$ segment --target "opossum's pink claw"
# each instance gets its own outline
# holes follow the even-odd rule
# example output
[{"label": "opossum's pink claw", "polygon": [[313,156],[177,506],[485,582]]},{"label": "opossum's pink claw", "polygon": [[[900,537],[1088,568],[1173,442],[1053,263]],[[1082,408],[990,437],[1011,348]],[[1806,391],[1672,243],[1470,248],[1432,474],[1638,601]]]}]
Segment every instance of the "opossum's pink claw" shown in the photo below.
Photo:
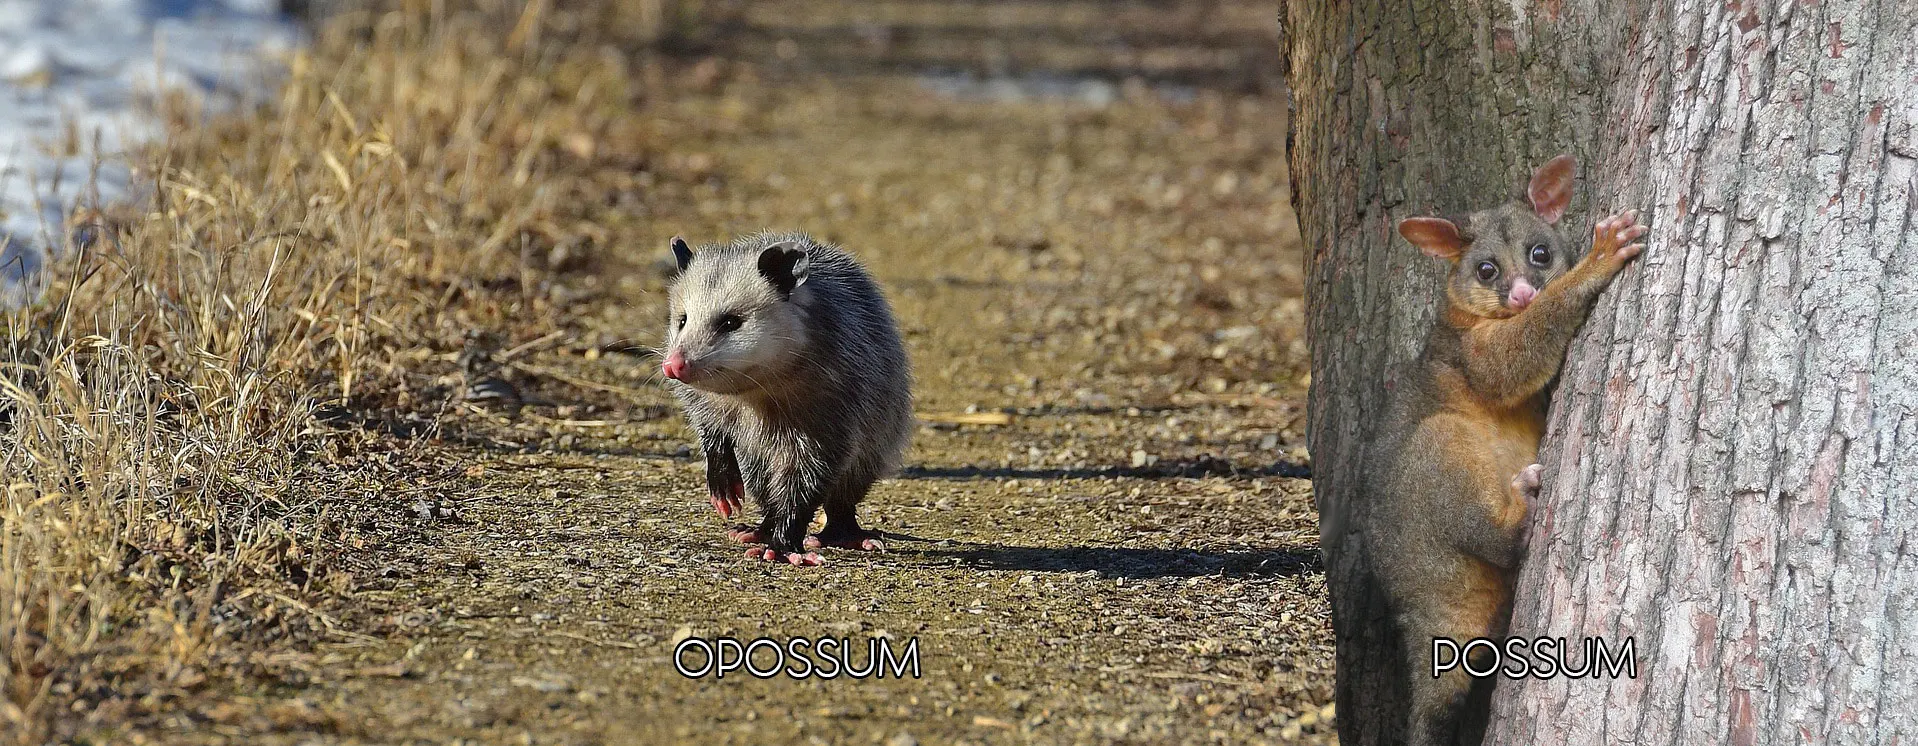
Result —
[{"label": "opossum's pink claw", "polygon": [[738,496],[713,493],[709,495],[712,506],[723,518],[729,519],[742,512],[742,501]]},{"label": "opossum's pink claw", "polygon": [[745,556],[750,559],[757,559],[775,563],[784,562],[797,566],[816,566],[823,565],[823,559],[820,555],[811,552],[801,553],[784,553],[773,549],[753,547],[747,550]]},{"label": "opossum's pink claw", "polygon": [[795,566],[820,566],[824,564],[823,558],[816,553],[810,552],[804,553],[790,553],[785,555],[785,559]]},{"label": "opossum's pink claw", "polygon": [[729,519],[742,512],[742,504],[745,493],[745,487],[742,481],[735,475],[729,478],[722,476],[716,477],[709,467],[708,484],[709,496],[714,509],[724,518]]}]

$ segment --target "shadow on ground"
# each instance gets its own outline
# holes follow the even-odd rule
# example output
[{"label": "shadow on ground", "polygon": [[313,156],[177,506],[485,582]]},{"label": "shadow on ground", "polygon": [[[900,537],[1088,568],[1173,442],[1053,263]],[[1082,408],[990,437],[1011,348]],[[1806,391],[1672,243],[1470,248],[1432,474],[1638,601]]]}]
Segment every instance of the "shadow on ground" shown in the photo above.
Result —
[{"label": "shadow on ground", "polygon": [[1006,478],[1057,480],[1115,478],[1153,479],[1164,478],[1232,477],[1241,478],[1278,477],[1307,479],[1312,475],[1309,467],[1281,460],[1272,463],[1253,466],[1241,466],[1221,459],[1201,457],[1194,459],[1165,460],[1143,467],[1100,465],[1077,468],[1032,468],[976,466],[906,467],[897,475],[902,479],[925,479],[958,480]]},{"label": "shadow on ground", "polygon": [[1075,573],[1097,572],[1101,577],[1135,579],[1180,578],[1202,576],[1261,577],[1284,577],[1323,572],[1321,555],[1315,547],[1292,547],[1264,550],[1207,551],[1203,550],[1112,547],[1043,547],[974,545],[968,548],[953,550],[934,549],[920,552],[923,557],[953,559],[974,569],[989,570]]}]

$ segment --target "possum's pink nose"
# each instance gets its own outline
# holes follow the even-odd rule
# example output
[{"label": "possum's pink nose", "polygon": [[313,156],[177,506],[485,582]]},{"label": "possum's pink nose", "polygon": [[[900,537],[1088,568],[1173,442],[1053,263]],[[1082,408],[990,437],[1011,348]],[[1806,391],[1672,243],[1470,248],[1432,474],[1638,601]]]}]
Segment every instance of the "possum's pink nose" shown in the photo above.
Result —
[{"label": "possum's pink nose", "polygon": [[1527,307],[1536,295],[1536,291],[1523,277],[1515,280],[1507,296],[1508,305],[1515,310],[1521,310]]},{"label": "possum's pink nose", "polygon": [[673,350],[662,365],[662,372],[669,379],[680,380],[687,366],[681,350]]}]

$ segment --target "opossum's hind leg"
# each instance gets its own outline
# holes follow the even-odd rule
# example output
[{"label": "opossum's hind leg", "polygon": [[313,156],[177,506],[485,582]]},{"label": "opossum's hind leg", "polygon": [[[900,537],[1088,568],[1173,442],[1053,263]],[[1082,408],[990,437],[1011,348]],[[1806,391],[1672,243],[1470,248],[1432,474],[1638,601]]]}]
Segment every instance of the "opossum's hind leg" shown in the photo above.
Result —
[{"label": "opossum's hind leg", "polygon": [[748,548],[745,557],[802,566],[813,566],[823,564],[823,559],[817,553],[805,550],[802,545],[806,530],[817,510],[818,493],[808,494],[801,481],[781,485],[778,493],[782,499],[767,500],[761,505],[766,511],[766,518],[759,528],[752,531],[750,537],[762,540],[767,546]]},{"label": "opossum's hind leg", "polygon": [[[813,510],[802,507],[797,510],[771,510],[758,527],[739,525],[728,531],[729,536],[742,543],[768,545],[748,547],[744,556],[751,559],[802,566],[817,566],[823,564],[823,558],[808,546],[802,551],[792,551],[800,548],[795,539],[803,534],[805,528],[812,518]],[[781,542],[782,535],[789,538]]]},{"label": "opossum's hind leg", "polygon": [[869,490],[874,479],[863,476],[849,476],[827,497],[824,507],[826,522],[821,532],[805,537],[804,546],[809,549],[828,547],[861,551],[883,551],[886,547],[880,532],[861,529],[856,514],[856,506]]}]

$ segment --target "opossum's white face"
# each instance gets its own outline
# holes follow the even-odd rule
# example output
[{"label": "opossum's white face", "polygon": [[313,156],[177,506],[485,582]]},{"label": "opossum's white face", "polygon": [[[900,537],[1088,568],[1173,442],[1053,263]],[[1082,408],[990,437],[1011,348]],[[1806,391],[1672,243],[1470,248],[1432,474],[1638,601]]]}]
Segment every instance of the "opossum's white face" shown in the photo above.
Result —
[{"label": "opossum's white face", "polygon": [[805,254],[801,250],[775,246],[756,262],[753,257],[702,253],[707,259],[692,262],[690,252],[681,255],[682,273],[671,289],[671,312],[663,374],[691,386],[714,393],[736,395],[792,380],[790,369],[802,361],[808,343],[802,305],[793,301],[803,292]]}]

